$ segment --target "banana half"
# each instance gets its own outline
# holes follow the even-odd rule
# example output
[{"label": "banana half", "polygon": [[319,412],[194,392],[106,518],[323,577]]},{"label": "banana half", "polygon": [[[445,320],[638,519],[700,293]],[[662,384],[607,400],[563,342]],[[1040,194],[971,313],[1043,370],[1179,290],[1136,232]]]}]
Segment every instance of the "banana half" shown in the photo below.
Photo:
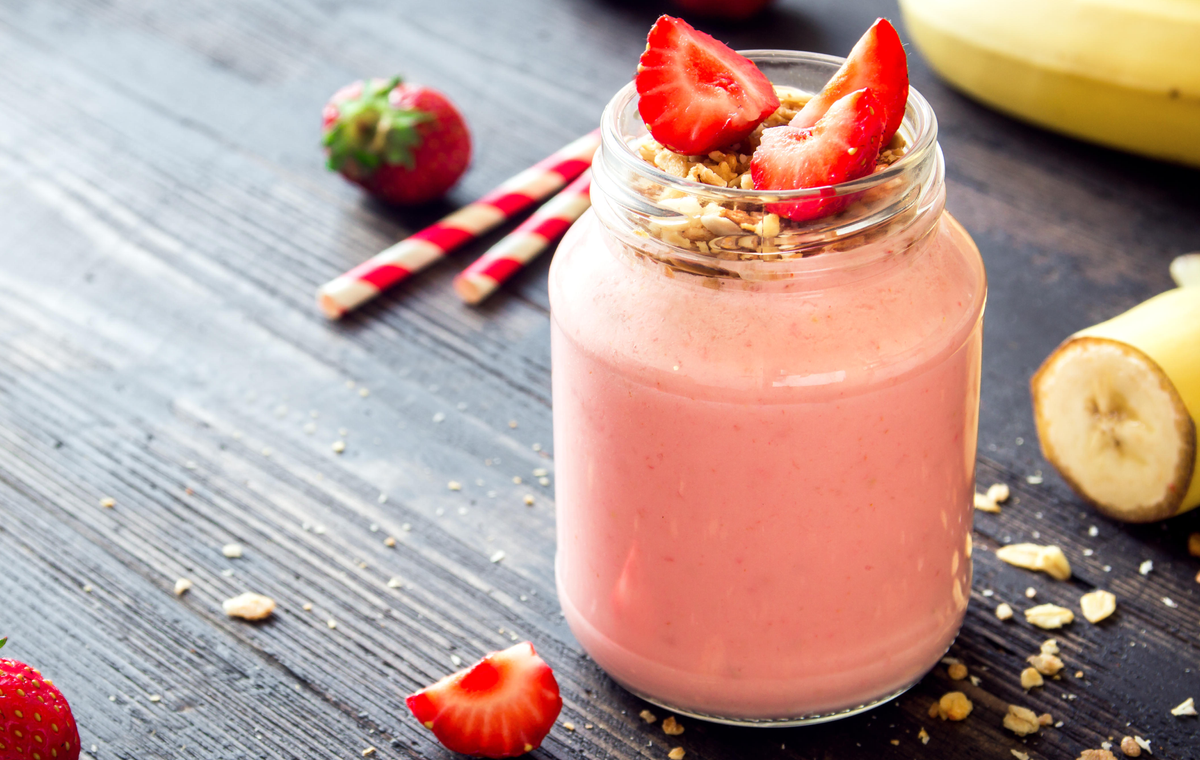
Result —
[{"label": "banana half", "polygon": [[1129,522],[1148,522],[1167,518],[1200,505],[1200,453],[1197,449],[1196,419],[1200,418],[1200,288],[1179,288],[1160,295],[1119,316],[1071,336],[1048,357],[1031,380],[1036,426],[1044,455],[1076,491],[1109,517]]}]

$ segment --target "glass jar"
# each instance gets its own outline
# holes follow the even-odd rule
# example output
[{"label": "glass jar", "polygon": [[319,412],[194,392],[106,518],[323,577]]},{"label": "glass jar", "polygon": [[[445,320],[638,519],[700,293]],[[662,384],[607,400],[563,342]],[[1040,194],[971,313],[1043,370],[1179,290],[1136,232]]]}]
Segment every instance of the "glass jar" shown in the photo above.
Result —
[{"label": "glass jar", "polygon": [[[944,211],[944,171],[933,112],[919,93],[911,92],[900,134],[908,150],[898,161],[868,177],[829,188],[774,193],[715,187],[669,175],[642,159],[630,144],[645,134],[632,83],[617,93],[602,117],[602,145],[593,165],[593,207],[561,242],[550,272],[559,598],[569,626],[588,654],[620,684],[651,702],[697,718],[733,723],[783,725],[830,720],[870,708],[910,688],[943,655],[960,629],[970,592],[972,523],[985,274],[979,253],[964,229]],[[841,64],[841,59],[797,52],[747,52],[773,83],[815,93]],[[799,224],[770,214],[784,203],[830,202],[845,206],[835,215]]]}]

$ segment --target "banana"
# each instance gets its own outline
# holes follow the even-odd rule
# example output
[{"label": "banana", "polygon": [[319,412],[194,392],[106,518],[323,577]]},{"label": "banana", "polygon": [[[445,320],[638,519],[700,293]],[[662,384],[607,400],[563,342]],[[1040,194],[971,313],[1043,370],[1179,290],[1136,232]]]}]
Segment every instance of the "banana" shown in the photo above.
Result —
[{"label": "banana", "polygon": [[1200,506],[1200,452],[1197,448],[1197,421],[1200,417],[1200,287],[1183,287],[1165,292],[1108,321],[1073,334],[1046,359],[1031,380],[1036,426],[1044,455],[1077,492],[1109,517],[1130,522],[1148,522],[1167,518]]},{"label": "banana", "polygon": [[1160,159],[1200,166],[1200,0],[899,0],[911,38],[940,76],[965,93],[1012,116],[1082,139]]}]

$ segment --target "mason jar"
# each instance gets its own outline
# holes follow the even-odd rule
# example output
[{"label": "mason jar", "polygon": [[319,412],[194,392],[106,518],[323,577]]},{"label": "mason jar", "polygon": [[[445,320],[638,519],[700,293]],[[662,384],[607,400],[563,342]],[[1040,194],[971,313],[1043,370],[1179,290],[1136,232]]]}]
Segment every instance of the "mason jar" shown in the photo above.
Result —
[{"label": "mason jar", "polygon": [[[785,725],[837,719],[867,709],[908,689],[943,656],[961,626],[971,587],[971,542],[985,272],[970,235],[945,211],[944,170],[935,117],[925,99],[911,90],[899,137],[906,150],[897,161],[864,178],[827,188],[780,192],[712,186],[666,173],[639,156],[637,141],[646,134],[633,83],[618,92],[602,116],[602,144],[593,164],[592,209],[564,237],[550,270],[557,519],[556,585],[567,623],[586,652],[621,685],[648,701],[692,717],[738,724]],[[843,60],[798,52],[744,52],[778,86],[818,92]],[[809,222],[793,222],[773,211],[820,202],[839,212]]]}]

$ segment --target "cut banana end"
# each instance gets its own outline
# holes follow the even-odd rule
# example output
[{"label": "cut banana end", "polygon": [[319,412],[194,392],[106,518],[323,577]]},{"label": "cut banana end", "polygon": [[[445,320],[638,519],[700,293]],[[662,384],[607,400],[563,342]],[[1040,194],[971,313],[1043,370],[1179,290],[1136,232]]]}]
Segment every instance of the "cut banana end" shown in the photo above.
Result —
[{"label": "cut banana end", "polygon": [[1101,337],[1078,336],[1069,339],[1046,360],[1031,381],[1035,418],[1043,452],[1075,490],[1112,518],[1130,522],[1147,522],[1171,517],[1184,509],[1196,462],[1196,428],[1182,397],[1161,367],[1143,352],[1126,343]]}]

